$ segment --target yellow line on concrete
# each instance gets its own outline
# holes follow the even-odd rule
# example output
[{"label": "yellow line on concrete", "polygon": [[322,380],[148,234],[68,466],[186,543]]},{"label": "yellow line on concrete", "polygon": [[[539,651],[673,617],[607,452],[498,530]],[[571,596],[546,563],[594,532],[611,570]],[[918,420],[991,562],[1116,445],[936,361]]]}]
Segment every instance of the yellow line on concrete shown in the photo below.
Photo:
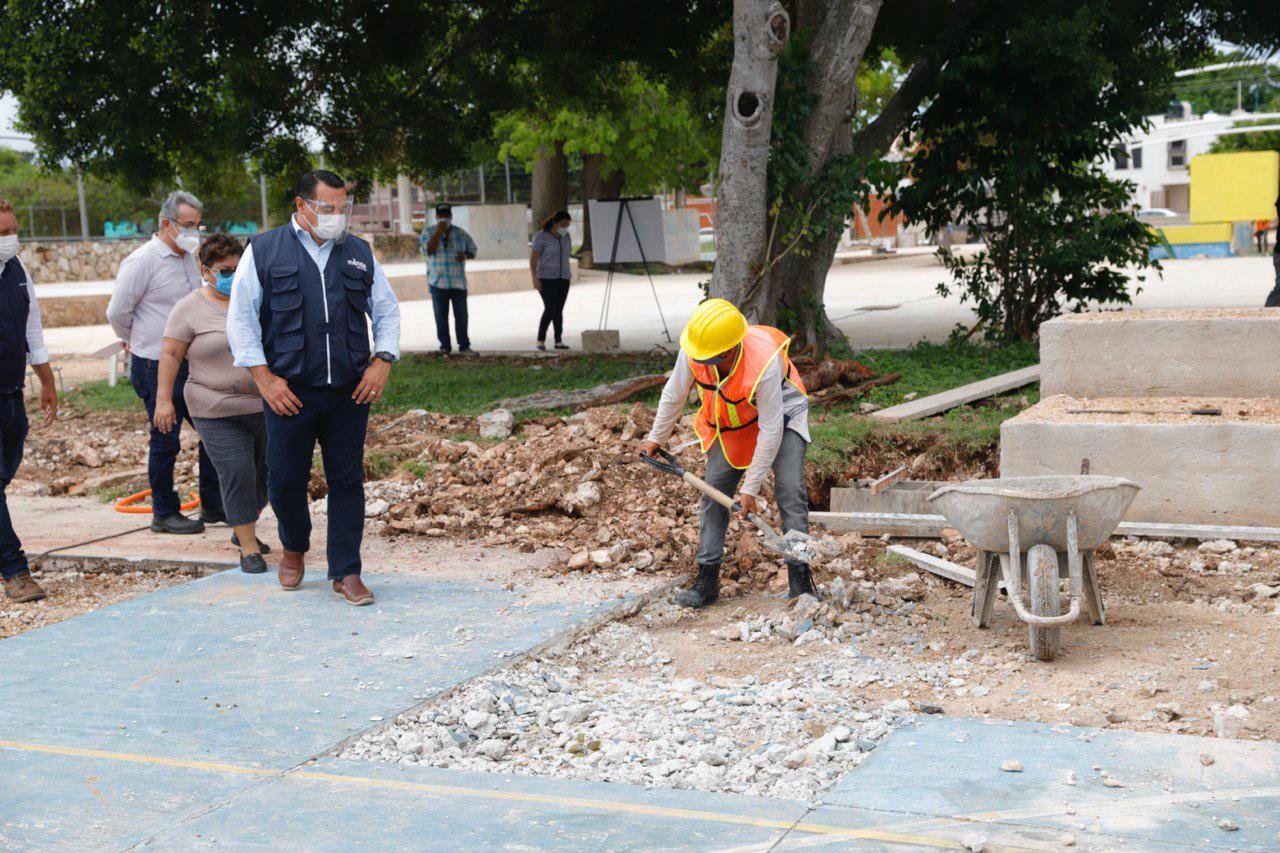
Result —
[{"label": "yellow line on concrete", "polygon": [[13,741],[0,739],[0,747],[22,751],[91,758],[262,777],[296,778],[367,787],[415,791],[442,797],[463,797],[543,804],[624,813],[777,829],[854,839],[862,839],[946,849],[963,849],[963,845],[945,838],[890,832],[872,828],[850,828],[810,823],[801,823],[727,813],[579,798],[380,779],[305,770],[280,771],[223,763]]}]

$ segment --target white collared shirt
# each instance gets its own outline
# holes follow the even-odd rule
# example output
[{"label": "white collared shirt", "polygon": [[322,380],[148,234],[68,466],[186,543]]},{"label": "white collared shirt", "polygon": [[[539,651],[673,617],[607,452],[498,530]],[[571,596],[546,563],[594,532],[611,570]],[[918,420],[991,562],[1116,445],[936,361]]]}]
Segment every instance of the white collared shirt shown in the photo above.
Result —
[{"label": "white collared shirt", "polygon": [[114,331],[130,348],[132,354],[145,359],[159,360],[164,329],[170,313],[179,300],[200,287],[202,282],[197,261],[192,253],[175,251],[155,234],[150,240],[131,252],[120,265],[107,311],[107,318]]}]

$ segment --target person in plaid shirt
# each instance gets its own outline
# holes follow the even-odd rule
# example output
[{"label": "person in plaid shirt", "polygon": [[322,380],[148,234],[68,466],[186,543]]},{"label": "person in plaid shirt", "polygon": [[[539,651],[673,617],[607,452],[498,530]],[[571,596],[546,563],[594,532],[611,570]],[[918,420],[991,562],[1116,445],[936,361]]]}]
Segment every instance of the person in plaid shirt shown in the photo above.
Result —
[{"label": "person in plaid shirt", "polygon": [[464,230],[452,224],[452,212],[450,204],[442,204],[436,207],[437,223],[433,229],[423,231],[419,242],[428,259],[427,271],[441,353],[452,352],[449,324],[449,311],[452,306],[460,354],[472,354],[468,335],[467,290],[465,262],[476,257],[477,247],[472,237]]}]

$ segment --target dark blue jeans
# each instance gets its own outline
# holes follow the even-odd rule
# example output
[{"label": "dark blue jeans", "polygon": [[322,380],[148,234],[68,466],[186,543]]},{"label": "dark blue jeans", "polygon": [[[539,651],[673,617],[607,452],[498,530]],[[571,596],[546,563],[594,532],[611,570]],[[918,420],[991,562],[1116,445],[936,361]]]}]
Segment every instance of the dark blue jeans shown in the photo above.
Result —
[{"label": "dark blue jeans", "polygon": [[19,539],[14,530],[7,505],[6,488],[15,475],[23,457],[24,444],[28,428],[22,391],[0,395],[0,575],[7,579],[28,570],[28,564]]},{"label": "dark blue jeans", "polygon": [[450,306],[452,306],[459,348],[464,349],[470,346],[468,331],[467,291],[458,289],[439,289],[432,287],[430,288],[438,337],[441,349],[448,352],[452,349],[450,336],[449,317]]},{"label": "dark blue jeans", "polygon": [[[183,394],[188,372],[187,363],[183,363],[176,378],[173,396],[176,418],[174,427],[166,435],[154,427],[154,417],[158,380],[158,361],[132,356],[130,376],[135,393],[144,403],[150,432],[149,439],[148,477],[154,516],[164,516],[179,513],[181,501],[174,487],[174,465],[180,451],[180,433],[183,421],[191,423]],[[217,509],[222,507],[220,486],[216,471],[202,444],[198,448],[199,495],[202,508]]]},{"label": "dark blue jeans", "polygon": [[264,405],[267,433],[267,479],[269,499],[277,518],[280,541],[286,551],[307,552],[310,546],[311,523],[308,494],[314,448],[319,443],[327,487],[327,546],[328,578],[337,579],[361,572],[360,551],[364,525],[364,445],[370,406],[356,403],[352,398],[355,384],[337,388],[312,388],[290,383],[291,389],[303,405],[296,415],[280,416]]}]

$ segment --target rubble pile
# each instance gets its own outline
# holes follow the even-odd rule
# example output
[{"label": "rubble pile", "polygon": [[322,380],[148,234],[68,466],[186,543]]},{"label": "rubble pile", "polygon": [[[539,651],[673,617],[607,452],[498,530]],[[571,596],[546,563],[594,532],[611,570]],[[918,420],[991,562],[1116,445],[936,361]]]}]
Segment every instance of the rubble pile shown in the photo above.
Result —
[{"label": "rubble pile", "polygon": [[[524,424],[518,435],[489,446],[445,437],[428,440],[415,457],[423,476],[403,474],[366,486],[370,517],[384,519],[377,532],[390,536],[468,537],[482,539],[486,545],[512,545],[528,552],[540,548],[560,549],[564,555],[555,571],[611,569],[626,571],[686,570],[698,534],[698,496],[677,478],[654,471],[636,457],[636,447],[652,423],[653,411],[639,403],[626,410],[602,406],[567,418],[551,418]],[[746,583],[755,569],[773,568],[777,561],[761,548],[755,529],[735,522],[730,532],[724,578]],[[695,471],[702,457],[697,446],[679,452],[680,461]],[[691,415],[679,434],[692,435]]]},{"label": "rubble pile", "polygon": [[[854,680],[842,665],[787,679],[763,682],[756,677],[697,679],[670,677],[671,660],[654,655],[646,630],[614,623],[562,658],[530,661],[481,679],[439,701],[401,716],[391,725],[350,745],[342,757],[459,769],[514,773],[806,799],[860,762],[894,728],[915,716],[909,703],[902,699],[874,703],[849,693]],[[614,663],[612,672],[575,662],[581,656]],[[617,670],[656,668],[654,673]]]}]

